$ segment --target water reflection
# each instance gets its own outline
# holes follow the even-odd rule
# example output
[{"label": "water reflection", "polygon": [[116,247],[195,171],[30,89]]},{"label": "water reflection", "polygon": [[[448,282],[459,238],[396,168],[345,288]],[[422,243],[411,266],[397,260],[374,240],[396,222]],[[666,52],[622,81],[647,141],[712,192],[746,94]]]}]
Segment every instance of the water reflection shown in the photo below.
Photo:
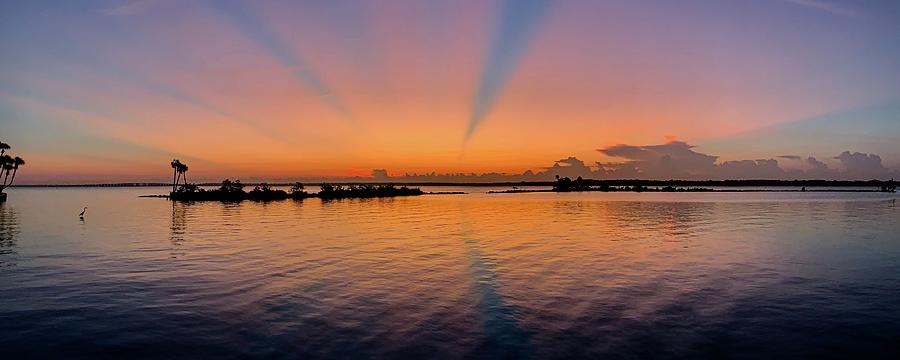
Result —
[{"label": "water reflection", "polygon": [[520,359],[528,356],[529,334],[519,327],[512,307],[506,304],[501,293],[501,283],[495,270],[495,260],[484,255],[480,249],[477,239],[478,235],[471,227],[468,222],[464,222],[462,234],[472,278],[472,295],[479,313],[484,333],[484,338],[480,346],[476,351],[482,356],[495,359]]},{"label": "water reflection", "polygon": [[19,234],[19,227],[17,215],[14,208],[10,205],[5,203],[0,203],[0,267],[15,266],[16,247],[17,237]]},{"label": "water reflection", "polygon": [[[321,200],[225,203],[173,203],[158,199],[140,199],[125,190],[103,190],[92,193],[43,190],[32,193],[14,209],[0,206],[0,250],[14,249],[22,254],[16,267],[0,275],[0,358],[41,358],[65,352],[70,358],[91,358],[114,351],[124,355],[142,348],[144,358],[177,358],[189,353],[212,358],[532,358],[834,357],[898,352],[894,339],[900,335],[900,221],[893,199],[860,202],[853,198],[823,201],[786,201],[735,194],[722,201],[713,194],[525,194],[513,196],[426,196],[414,198]],[[96,214],[80,238],[71,212],[54,209],[78,207],[90,195]]]},{"label": "water reflection", "polygon": [[182,246],[185,240],[185,235],[187,227],[187,217],[186,213],[188,208],[194,204],[181,202],[172,202],[172,211],[170,227],[170,241],[172,246],[171,253],[171,258],[177,258],[185,255],[185,251]]},{"label": "water reflection", "polygon": [[713,220],[716,209],[716,203],[705,202],[680,203],[676,202],[610,202],[601,204],[603,217],[609,221],[608,228],[613,230],[626,241],[629,236],[634,236],[638,238],[646,236],[649,231],[659,240],[679,241],[688,240],[702,232],[703,227],[708,226]]}]

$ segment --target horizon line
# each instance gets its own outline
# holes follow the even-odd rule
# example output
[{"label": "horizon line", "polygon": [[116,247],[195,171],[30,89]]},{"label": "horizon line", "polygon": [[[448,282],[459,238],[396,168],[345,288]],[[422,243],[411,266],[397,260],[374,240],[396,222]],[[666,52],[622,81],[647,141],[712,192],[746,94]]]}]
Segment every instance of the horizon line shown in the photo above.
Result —
[{"label": "horizon line", "polygon": [[[876,186],[881,184],[897,182],[893,179],[885,180],[875,179],[838,180],[834,179],[731,179],[716,180],[664,179],[643,179],[639,178],[627,179],[592,179],[588,178],[583,180],[598,183],[621,184],[631,184],[635,183],[648,184],[691,186],[706,185],[713,185],[731,187],[750,186]],[[372,181],[318,181],[272,182],[258,181],[241,183],[246,186],[253,186],[265,184],[272,186],[289,186],[299,183],[305,185],[338,184],[343,185],[366,184],[391,184],[421,186],[502,186],[507,185],[514,186],[551,186],[557,182],[553,180],[539,181],[491,181],[481,182],[413,181],[399,181],[377,180],[373,179]],[[85,183],[59,184],[17,184],[8,188],[93,187],[171,187],[172,183],[156,182],[140,182]],[[218,186],[222,182],[202,182],[193,184],[199,186]]]}]

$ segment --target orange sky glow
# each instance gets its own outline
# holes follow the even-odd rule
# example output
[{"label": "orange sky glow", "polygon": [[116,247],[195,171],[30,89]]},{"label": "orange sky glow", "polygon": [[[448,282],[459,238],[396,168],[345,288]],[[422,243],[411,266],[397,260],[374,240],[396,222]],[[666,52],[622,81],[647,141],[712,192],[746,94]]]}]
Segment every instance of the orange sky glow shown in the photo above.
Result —
[{"label": "orange sky glow", "polygon": [[[169,160],[176,157],[191,165],[190,176],[207,179],[248,176],[275,178],[326,176],[367,176],[374,169],[387,169],[392,174],[438,172],[520,172],[540,169],[571,155],[590,162],[617,161],[596,150],[616,144],[658,144],[680,139],[723,159],[774,157],[789,151],[830,158],[845,150],[881,153],[887,166],[900,163],[898,118],[896,113],[866,116],[866,108],[895,102],[900,94],[895,25],[870,8],[856,9],[870,17],[862,20],[782,1],[756,2],[725,8],[704,3],[653,7],[625,2],[564,1],[547,8],[533,24],[507,23],[501,2],[352,2],[336,7],[286,2],[238,2],[235,9],[217,9],[215,3],[155,1],[146,6],[122,8],[120,3],[100,1],[52,9],[6,4],[0,51],[13,55],[2,61],[0,96],[2,139],[30,161],[21,181],[165,179]],[[877,134],[838,133],[850,140],[836,143],[827,135],[799,149],[765,134],[787,124],[798,124],[861,108],[864,115],[851,121],[870,121]],[[522,41],[522,56],[500,65],[511,67],[484,119],[467,142],[464,138],[480,79],[489,75],[491,47],[498,41]],[[527,36],[516,33],[519,26],[533,26]],[[742,147],[731,146],[731,139],[748,138]]]}]

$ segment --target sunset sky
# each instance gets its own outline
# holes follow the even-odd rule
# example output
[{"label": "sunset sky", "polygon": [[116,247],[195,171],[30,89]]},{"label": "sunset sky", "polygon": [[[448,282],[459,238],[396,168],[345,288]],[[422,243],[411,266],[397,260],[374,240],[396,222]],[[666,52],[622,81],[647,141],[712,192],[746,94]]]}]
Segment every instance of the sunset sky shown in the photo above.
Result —
[{"label": "sunset sky", "polygon": [[718,161],[777,158],[783,168],[806,166],[778,156],[814,157],[838,168],[842,151],[878,154],[887,168],[900,168],[900,1],[779,0],[585,1],[510,0],[486,1],[215,1],[139,0],[135,1],[0,1],[0,138],[28,162],[16,182],[44,182],[161,180],[170,177],[169,161],[175,156],[191,166],[191,178],[366,176],[374,169],[387,169],[389,173],[537,171],[571,155],[589,163],[621,161],[607,150],[616,145],[642,146],[685,142],[698,152],[718,156]]}]

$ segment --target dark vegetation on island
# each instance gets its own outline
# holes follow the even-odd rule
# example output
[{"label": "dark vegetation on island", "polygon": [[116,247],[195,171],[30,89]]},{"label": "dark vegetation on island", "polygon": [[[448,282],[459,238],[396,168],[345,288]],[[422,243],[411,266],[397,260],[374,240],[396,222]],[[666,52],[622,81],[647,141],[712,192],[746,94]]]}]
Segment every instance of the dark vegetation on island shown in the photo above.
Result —
[{"label": "dark vegetation on island", "polygon": [[187,183],[185,175],[189,167],[176,159],[170,163],[173,170],[173,179],[172,190],[168,197],[173,200],[180,201],[240,201],[244,200],[267,201],[316,197],[326,200],[352,198],[372,198],[421,195],[426,194],[418,188],[411,188],[404,186],[396,187],[392,184],[361,184],[347,185],[324,183],[320,185],[320,191],[316,193],[309,193],[305,191],[305,185],[299,182],[292,184],[289,191],[277,189],[266,183],[257,184],[250,192],[244,190],[245,185],[239,180],[224,180],[218,188],[207,190],[196,184]]},{"label": "dark vegetation on island", "polygon": [[392,184],[378,185],[371,184],[349,185],[346,186],[334,184],[322,184],[319,192],[317,196],[323,199],[358,198],[387,197],[423,195],[424,192],[418,188],[411,188],[404,186],[396,187]]},{"label": "dark vegetation on island", "polygon": [[579,177],[574,180],[567,177],[556,176],[556,181],[548,184],[552,189],[545,190],[529,189],[521,189],[515,186],[512,190],[492,191],[488,193],[562,192],[706,192],[762,191],[764,190],[755,190],[715,189],[701,186],[732,187],[799,187],[800,189],[794,191],[807,191],[806,187],[871,187],[871,190],[826,190],[833,191],[888,192],[896,192],[896,182],[892,179],[888,181],[873,180],[869,181],[838,181],[816,180],[794,180],[790,181],[778,180],[719,180],[701,181],[679,180],[602,180],[584,179]]},{"label": "dark vegetation on island", "polygon": [[291,199],[295,200],[316,197],[324,200],[354,198],[372,198],[421,195],[426,194],[418,188],[410,188],[405,186],[397,187],[391,184],[379,185],[366,184],[346,186],[326,183],[320,185],[320,191],[316,193],[309,193],[304,190],[305,186],[300,183],[295,183],[288,191],[276,189],[265,183],[257,185],[250,191],[243,190],[245,186],[238,180],[233,181],[225,179],[217,189],[207,190],[193,184],[179,185],[176,190],[170,193],[169,198],[178,201],[240,201],[244,200],[267,201]]},{"label": "dark vegetation on island", "polygon": [[21,158],[17,156],[13,157],[6,152],[11,149],[10,145],[4,142],[0,141],[0,202],[5,202],[7,198],[7,194],[3,191],[13,184],[19,167],[25,165],[25,161]]},{"label": "dark vegetation on island", "polygon": [[291,193],[281,190],[274,189],[270,186],[266,184],[261,184],[256,186],[249,192],[244,190],[245,185],[239,180],[232,181],[226,178],[218,188],[208,190],[194,184],[186,184],[180,185],[171,192],[169,196],[172,200],[189,201],[230,201],[253,200],[281,200],[291,198],[305,198],[308,194],[303,191],[303,186],[292,188]]}]

